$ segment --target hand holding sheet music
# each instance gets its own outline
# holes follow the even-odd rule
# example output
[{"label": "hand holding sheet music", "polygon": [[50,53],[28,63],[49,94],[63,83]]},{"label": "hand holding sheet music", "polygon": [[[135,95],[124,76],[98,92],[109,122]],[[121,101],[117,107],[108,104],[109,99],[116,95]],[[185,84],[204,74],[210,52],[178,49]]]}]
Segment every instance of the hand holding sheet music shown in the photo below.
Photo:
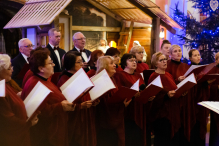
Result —
[{"label": "hand holding sheet music", "polygon": [[82,97],[84,92],[89,91],[94,85],[83,69],[81,68],[59,88],[61,89],[63,94],[69,102],[73,102],[77,99]]},{"label": "hand holding sheet music", "polygon": [[193,72],[192,74],[191,74],[177,85],[177,89],[174,91],[176,92],[174,96],[175,97],[179,97],[184,93],[186,92],[196,84],[197,84],[197,83]]},{"label": "hand holding sheet music", "polygon": [[135,98],[136,101],[143,104],[147,103],[149,99],[150,98],[157,95],[163,88],[163,87],[160,76],[159,76],[153,80],[140,94],[140,97]]}]

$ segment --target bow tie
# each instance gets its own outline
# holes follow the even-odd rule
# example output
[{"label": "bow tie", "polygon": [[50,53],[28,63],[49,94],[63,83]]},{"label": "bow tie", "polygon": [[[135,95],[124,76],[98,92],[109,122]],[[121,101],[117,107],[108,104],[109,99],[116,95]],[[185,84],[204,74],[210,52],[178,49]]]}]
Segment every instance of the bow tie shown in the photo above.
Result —
[{"label": "bow tie", "polygon": [[81,50],[80,49],[80,53],[85,52],[85,49]]},{"label": "bow tie", "polygon": [[59,46],[55,47],[54,46],[54,50],[59,50]]}]

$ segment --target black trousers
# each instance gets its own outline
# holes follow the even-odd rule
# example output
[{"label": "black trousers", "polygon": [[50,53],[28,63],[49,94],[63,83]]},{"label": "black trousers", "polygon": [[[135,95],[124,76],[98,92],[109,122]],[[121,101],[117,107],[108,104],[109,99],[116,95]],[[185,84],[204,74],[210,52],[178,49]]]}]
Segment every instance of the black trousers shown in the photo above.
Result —
[{"label": "black trousers", "polygon": [[210,117],[210,122],[211,120],[210,127],[210,135],[209,146],[219,146],[219,136],[218,129],[216,123],[217,122],[219,122],[219,121],[215,121],[213,113],[213,111],[210,111],[211,116]]}]

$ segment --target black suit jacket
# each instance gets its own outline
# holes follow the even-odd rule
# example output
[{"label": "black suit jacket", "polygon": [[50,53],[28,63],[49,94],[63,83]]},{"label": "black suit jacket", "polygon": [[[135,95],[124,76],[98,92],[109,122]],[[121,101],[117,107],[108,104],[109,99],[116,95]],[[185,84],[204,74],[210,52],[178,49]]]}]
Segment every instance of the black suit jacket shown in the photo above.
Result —
[{"label": "black suit jacket", "polygon": [[12,78],[20,87],[22,87],[22,83],[23,79],[19,79],[17,76],[23,68],[26,63],[27,63],[25,59],[24,58],[20,52],[11,62],[13,67]]},{"label": "black suit jacket", "polygon": [[[61,72],[62,70],[62,68],[60,67],[58,59],[54,51],[54,49],[52,49],[52,47],[48,44],[46,48],[48,48],[50,52],[50,56],[53,61],[54,65],[55,64],[54,68],[54,72]],[[60,58],[60,62],[61,61],[64,54],[66,53],[65,50],[61,49],[58,49],[59,54]]]},{"label": "black suit jacket", "polygon": [[[84,49],[87,56],[87,58],[89,58],[92,52],[86,49]],[[88,68],[84,68],[85,72],[87,72],[91,69]],[[71,50],[69,51],[77,51],[78,53],[78,51],[75,47]],[[85,62],[85,60],[84,59],[81,55],[83,62]]]}]

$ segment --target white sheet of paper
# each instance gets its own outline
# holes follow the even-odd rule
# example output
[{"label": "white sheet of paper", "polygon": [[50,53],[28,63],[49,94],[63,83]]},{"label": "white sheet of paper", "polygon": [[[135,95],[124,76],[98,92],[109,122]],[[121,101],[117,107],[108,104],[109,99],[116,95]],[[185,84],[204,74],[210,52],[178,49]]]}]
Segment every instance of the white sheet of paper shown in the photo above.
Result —
[{"label": "white sheet of paper", "polygon": [[192,65],[187,71],[184,75],[185,77],[189,74],[195,69],[203,66],[207,66],[205,65]]},{"label": "white sheet of paper", "polygon": [[160,75],[154,79],[146,88],[153,84],[154,85],[158,87],[163,88],[163,86],[161,80]]},{"label": "white sheet of paper", "polygon": [[203,102],[199,102],[198,104],[203,106],[219,114],[219,102],[213,101],[201,101]]},{"label": "white sheet of paper", "polygon": [[96,99],[102,95],[106,92],[110,90],[111,89],[116,88],[108,74],[105,69],[103,70],[99,73],[93,77],[92,76],[91,80],[95,86],[89,91],[90,96],[92,101]]},{"label": "white sheet of paper", "polygon": [[193,72],[192,74],[191,74],[178,84],[177,85],[177,89],[174,91],[176,91],[185,84],[185,83],[190,82],[197,84],[194,74]]},{"label": "white sheet of paper", "polygon": [[43,84],[39,81],[38,82],[29,94],[24,101],[25,107],[27,112],[28,120],[37,109],[44,100],[48,95],[51,91],[52,90],[50,90]]},{"label": "white sheet of paper", "polygon": [[144,77],[143,73],[140,73],[143,79],[144,81]]},{"label": "white sheet of paper", "polygon": [[139,83],[140,79],[138,79],[133,85],[130,89],[132,89],[138,91],[139,91]]},{"label": "white sheet of paper", "polygon": [[0,81],[0,97],[5,97],[5,89],[6,91],[5,86],[5,79],[4,79]]},{"label": "white sheet of paper", "polygon": [[81,69],[80,69],[70,78],[59,88],[61,89],[63,94],[69,102],[73,102],[76,98],[88,89],[89,89],[94,86],[94,85],[87,75],[83,69],[82,67]]}]

